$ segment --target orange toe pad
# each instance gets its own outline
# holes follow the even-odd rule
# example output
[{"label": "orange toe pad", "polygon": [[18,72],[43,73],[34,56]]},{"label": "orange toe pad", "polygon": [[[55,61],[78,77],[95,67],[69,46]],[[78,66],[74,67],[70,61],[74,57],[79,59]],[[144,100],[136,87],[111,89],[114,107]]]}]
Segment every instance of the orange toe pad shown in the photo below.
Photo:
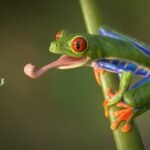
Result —
[{"label": "orange toe pad", "polygon": [[127,123],[125,123],[121,129],[122,132],[129,132],[131,128],[131,125]]}]

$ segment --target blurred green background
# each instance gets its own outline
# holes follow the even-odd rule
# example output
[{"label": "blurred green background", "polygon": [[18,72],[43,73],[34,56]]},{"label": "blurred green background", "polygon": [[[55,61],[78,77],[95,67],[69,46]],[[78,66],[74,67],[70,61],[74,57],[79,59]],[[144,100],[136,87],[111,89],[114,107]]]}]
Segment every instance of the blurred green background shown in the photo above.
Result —
[{"label": "blurred green background", "polygon": [[[24,75],[23,70],[24,65],[30,62],[40,67],[59,57],[52,54],[48,51],[50,41],[55,40],[55,34],[60,30],[64,28],[70,29],[73,32],[86,32],[85,26],[80,6],[78,1],[62,0],[44,0],[20,1],[15,0],[11,1],[0,1],[0,76],[5,78],[6,84],[0,90],[0,149],[3,150],[91,150],[108,149],[115,150],[115,145],[112,134],[109,128],[109,122],[105,119],[102,104],[103,100],[100,89],[97,85],[94,78],[92,69],[84,67],[70,70],[61,70],[53,69],[46,73],[43,77],[36,80],[32,80]],[[100,0],[100,12],[103,17],[103,23],[135,37],[147,43],[150,42],[149,36],[150,32],[150,0],[128,0],[124,1],[120,0]],[[144,115],[140,116],[137,120],[144,143],[146,149],[150,149],[149,138],[150,112],[146,112]]]}]

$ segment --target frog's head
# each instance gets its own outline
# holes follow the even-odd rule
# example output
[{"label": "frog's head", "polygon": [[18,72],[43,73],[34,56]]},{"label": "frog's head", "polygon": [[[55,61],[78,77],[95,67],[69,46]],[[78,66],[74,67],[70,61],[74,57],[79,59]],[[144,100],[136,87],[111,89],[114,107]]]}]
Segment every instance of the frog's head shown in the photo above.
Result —
[{"label": "frog's head", "polygon": [[56,40],[52,42],[51,43],[49,49],[50,52],[57,54],[61,54],[62,56],[55,61],[47,65],[36,71],[35,72],[35,67],[31,64],[27,64],[24,69],[25,74],[32,78],[37,78],[39,77],[48,70],[52,68],[67,69],[74,68],[86,65],[91,65],[92,61],[96,59],[96,58],[100,58],[100,55],[95,47],[96,42],[96,38],[92,38],[90,37],[93,36],[97,37],[95,36],[97,35],[81,34],[80,33],[74,34],[70,33],[66,30],[62,30],[56,34]]}]

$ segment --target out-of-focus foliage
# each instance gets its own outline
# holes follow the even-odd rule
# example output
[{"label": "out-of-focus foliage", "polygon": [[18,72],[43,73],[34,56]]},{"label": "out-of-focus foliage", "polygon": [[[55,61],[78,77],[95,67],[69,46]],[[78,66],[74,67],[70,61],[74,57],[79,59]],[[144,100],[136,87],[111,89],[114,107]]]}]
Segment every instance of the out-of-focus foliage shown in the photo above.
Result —
[{"label": "out-of-focus foliage", "polygon": [[[50,41],[54,41],[56,32],[64,28],[70,29],[73,32],[86,32],[82,15],[78,1],[74,1],[66,0],[62,1],[52,0],[42,0],[36,1],[3,1],[0,5],[0,16],[1,20],[0,27],[0,75],[4,77],[6,81],[6,85],[0,88],[0,149],[5,150],[46,150],[50,149],[55,150],[82,150],[115,149],[111,131],[109,129],[109,124],[104,117],[101,92],[95,81],[92,69],[84,67],[70,70],[58,70],[54,69],[45,74],[42,78],[36,80],[32,80],[25,76],[23,72],[23,68],[26,63],[32,62],[39,67],[52,61],[58,57],[48,51]],[[147,43],[150,43],[149,35],[150,35],[150,0],[128,0],[124,1],[116,0],[100,0],[100,7],[104,23],[135,37]],[[148,112],[140,117],[138,121],[144,142],[147,149],[149,145],[149,127],[150,123],[149,116]]]}]

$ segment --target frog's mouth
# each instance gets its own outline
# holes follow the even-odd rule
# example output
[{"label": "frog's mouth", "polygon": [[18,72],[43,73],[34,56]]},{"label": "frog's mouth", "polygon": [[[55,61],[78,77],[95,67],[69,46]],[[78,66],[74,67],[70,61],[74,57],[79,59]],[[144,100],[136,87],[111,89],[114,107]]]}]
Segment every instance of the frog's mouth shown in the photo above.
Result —
[{"label": "frog's mouth", "polygon": [[89,58],[87,57],[76,58],[74,57],[64,55],[62,56],[55,61],[42,67],[38,70],[34,70],[36,69],[34,65],[31,64],[27,64],[24,68],[24,73],[31,78],[35,79],[36,78],[40,77],[41,76],[50,69],[55,68],[63,69],[67,69],[79,67],[85,65],[89,60]]}]

